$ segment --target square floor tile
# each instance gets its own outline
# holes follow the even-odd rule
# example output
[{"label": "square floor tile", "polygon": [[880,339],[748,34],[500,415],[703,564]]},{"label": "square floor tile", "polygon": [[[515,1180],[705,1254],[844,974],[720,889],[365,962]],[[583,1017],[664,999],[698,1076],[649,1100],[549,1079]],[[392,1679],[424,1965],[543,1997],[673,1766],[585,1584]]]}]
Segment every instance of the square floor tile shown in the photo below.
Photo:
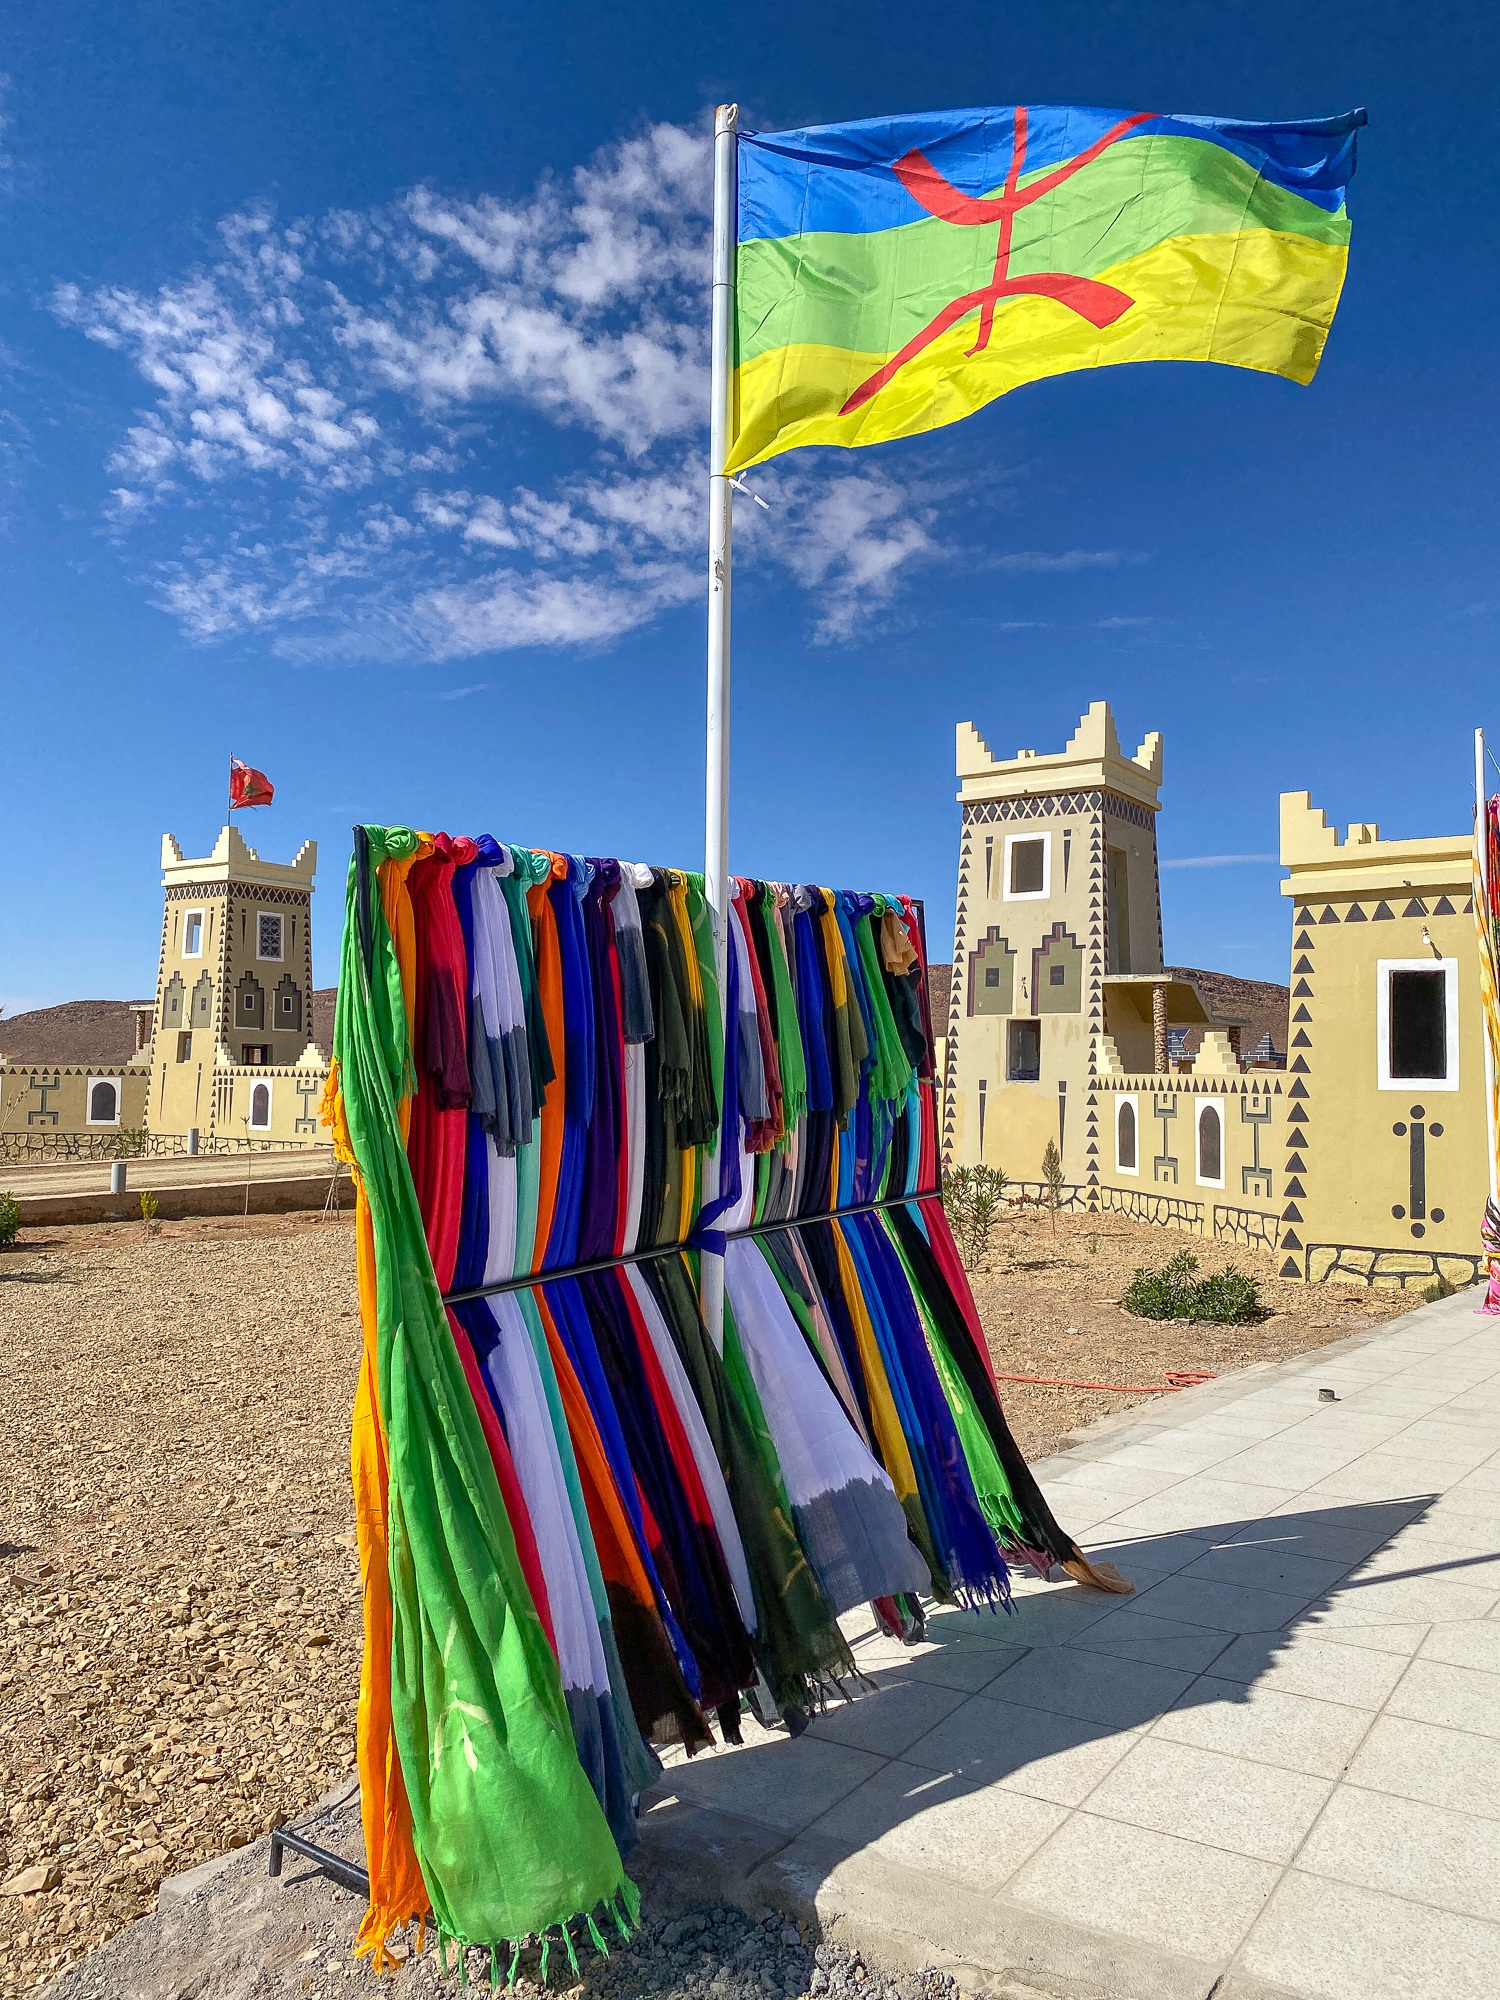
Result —
[{"label": "square floor tile", "polygon": [[1192,1673],[1063,1646],[1033,1650],[983,1697],[1074,1716],[1109,1729],[1128,1729],[1146,1724],[1167,1711],[1191,1681]]},{"label": "square floor tile", "polygon": [[894,1762],[838,1803],[810,1830],[895,1864],[939,1876],[985,1895],[995,1893],[1068,1817],[1068,1808],[994,1786],[978,1788],[952,1776]]},{"label": "square floor tile", "polygon": [[1239,1954],[1234,1970],[1284,1990],[1328,2000],[1491,2000],[1500,1987],[1500,1926],[1460,1917],[1397,1897],[1355,1888],[1294,1870],[1283,1879]]},{"label": "square floor tile", "polygon": [[1330,1793],[1331,1780],[1148,1736],[1129,1751],[1088,1798],[1086,1811],[1273,1862],[1290,1862]]},{"label": "square floor tile", "polygon": [[917,1737],[925,1734],[968,1698],[965,1691],[918,1678],[892,1667],[871,1676],[876,1686],[868,1689],[851,1689],[852,1699],[833,1702],[810,1722],[810,1732],[825,1741],[843,1743],[881,1757],[897,1757]]},{"label": "square floor tile", "polygon": [[1246,1757],[1327,1778],[1339,1777],[1373,1719],[1367,1710],[1206,1675],[1194,1683],[1175,1708],[1156,1725],[1155,1733],[1165,1738],[1228,1755]]},{"label": "square floor tile", "polygon": [[1420,1656],[1412,1662],[1390,1699],[1387,1712],[1472,1733],[1500,1737],[1500,1673],[1490,1673]]},{"label": "square floor tile", "polygon": [[1321,1559],[1295,1552],[1286,1539],[1273,1543],[1239,1541],[1220,1546],[1191,1564],[1181,1573],[1187,1578],[1205,1580],[1288,1594],[1303,1599],[1323,1592],[1347,1574],[1351,1564],[1335,1559]]},{"label": "square floor tile", "polygon": [[927,1770],[952,1774],[971,1784],[999,1786],[1066,1806],[1080,1803],[1137,1738],[1135,1732],[1107,1730],[1081,1719],[1008,1704],[988,1697],[973,1699],[909,1748],[903,1761]]},{"label": "square floor tile", "polygon": [[1298,1869],[1393,1895],[1401,1895],[1449,1911],[1490,1921],[1500,1920],[1500,1821],[1346,1784],[1337,1789],[1297,1857]]},{"label": "square floor tile", "polygon": [[1456,1579],[1463,1573],[1378,1576],[1368,1579],[1357,1573],[1329,1593],[1327,1604],[1317,1614],[1321,1624],[1399,1622],[1452,1622],[1485,1617],[1497,1600],[1497,1590],[1491,1585],[1471,1585]]},{"label": "square floor tile", "polygon": [[1450,1624],[1433,1625],[1418,1651],[1424,1660],[1432,1660],[1500,1675],[1500,1632],[1492,1619]]},{"label": "square floor tile", "polygon": [[1078,1635],[1070,1644],[1079,1649],[1195,1673],[1205,1670],[1231,1643],[1230,1634],[1154,1617],[1132,1608],[1130,1600],[1124,1606]]},{"label": "square floor tile", "polygon": [[1297,1616],[1313,1595],[1305,1592],[1295,1594],[1244,1587],[1183,1572],[1163,1580],[1140,1595],[1137,1606],[1142,1612],[1230,1633],[1278,1629]]},{"label": "square floor tile", "polygon": [[1113,1526],[1120,1532],[1155,1534],[1180,1532],[1195,1533],[1215,1541],[1230,1539],[1240,1528],[1269,1514],[1277,1505],[1295,1498],[1295,1486],[1280,1488],[1235,1481],[1202,1474],[1113,1516]]},{"label": "square floor tile", "polygon": [[1374,1711],[1381,1709],[1406,1668],[1407,1656],[1325,1641],[1298,1627],[1286,1632],[1238,1637],[1213,1663],[1215,1677]]},{"label": "square floor tile", "polygon": [[1468,1733],[1387,1714],[1377,1718],[1355,1755],[1348,1772],[1349,1783],[1487,1818],[1500,1818],[1500,1738]]},{"label": "square floor tile", "polygon": [[701,1754],[672,1768],[670,1789],[686,1803],[731,1812],[792,1833],[800,1831],[881,1768],[881,1759],[845,1745],[823,1741],[809,1732],[793,1742],[782,1738],[736,1750],[728,1748]]},{"label": "square floor tile", "polygon": [[1233,1952],[1268,1899],[1280,1873],[1274,1864],[1084,1813],[1076,1813],[1012,1879],[1005,1897],[1098,1930],[1112,1931],[1153,1946],[1219,1965]]}]

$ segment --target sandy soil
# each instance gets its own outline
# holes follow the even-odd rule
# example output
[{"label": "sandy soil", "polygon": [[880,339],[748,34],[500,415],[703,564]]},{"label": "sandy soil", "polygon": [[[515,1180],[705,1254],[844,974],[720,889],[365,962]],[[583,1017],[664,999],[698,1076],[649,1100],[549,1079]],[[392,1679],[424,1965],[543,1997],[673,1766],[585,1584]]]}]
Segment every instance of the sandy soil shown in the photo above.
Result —
[{"label": "sandy soil", "polygon": [[[1058,1214],[1054,1235],[1051,1215],[1031,1208],[1011,1211],[995,1225],[985,1266],[971,1279],[998,1372],[1121,1385],[1124,1394],[1000,1382],[1011,1427],[1028,1459],[1046,1456],[1076,1426],[1148,1399],[1149,1385],[1162,1384],[1168,1370],[1224,1374],[1257,1362],[1282,1360],[1390,1319],[1421,1304],[1420,1294],[1331,1285],[1311,1287],[1277,1278],[1272,1254],[1201,1240],[1115,1215]],[[1231,1264],[1258,1280],[1266,1317],[1246,1325],[1222,1326],[1140,1320],[1115,1304],[1137,1267],[1159,1268],[1183,1248],[1199,1257],[1201,1276]]]},{"label": "sandy soil", "polygon": [[160,1878],[245,1841],[324,1793],[352,1759],[361,1624],[346,1440],[359,1349],[350,1222],[258,1218],[166,1225],[151,1239],[138,1226],[23,1231],[22,1246],[0,1255],[0,1613],[0,1882],[35,1863],[52,1863],[58,1883],[44,1895],[0,1897],[0,1992],[21,1992],[152,1907]]},{"label": "sandy soil", "polygon": [[[159,1880],[248,1840],[317,1800],[352,1766],[361,1616],[348,1475],[348,1421],[359,1354],[351,1222],[307,1217],[167,1223],[151,1238],[137,1224],[27,1231],[0,1267],[0,1884],[40,1863],[54,1885],[39,1895],[0,1895],[0,1994],[26,1992],[153,1907]],[[1113,1303],[1136,1264],[1158,1265],[1192,1240],[1113,1217],[1040,1216],[1032,1211],[1002,1222],[977,1289],[999,1370],[1141,1386],[1114,1394],[1003,1383],[1012,1424],[1030,1456],[1045,1454],[1076,1424],[1134,1401],[1168,1369],[1227,1370],[1300,1352],[1411,1308],[1415,1296],[1280,1283],[1268,1257],[1236,1251],[1234,1260],[1260,1278],[1269,1317],[1248,1328],[1159,1325],[1127,1317]],[[1198,1245],[1206,1269],[1227,1260],[1211,1246]]]}]

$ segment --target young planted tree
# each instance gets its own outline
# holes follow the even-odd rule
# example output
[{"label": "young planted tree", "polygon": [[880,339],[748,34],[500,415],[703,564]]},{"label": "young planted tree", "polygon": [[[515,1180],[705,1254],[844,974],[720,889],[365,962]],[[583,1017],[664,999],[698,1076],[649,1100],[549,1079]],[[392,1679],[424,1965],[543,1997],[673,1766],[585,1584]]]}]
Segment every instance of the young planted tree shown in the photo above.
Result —
[{"label": "young planted tree", "polygon": [[1002,1171],[984,1166],[964,1167],[949,1170],[943,1177],[942,1194],[945,1211],[966,1271],[976,1272],[981,1268],[989,1245],[990,1233],[1003,1205],[1007,1177]]},{"label": "young planted tree", "polygon": [[1055,1142],[1049,1139],[1045,1148],[1041,1165],[1042,1179],[1048,1191],[1047,1197],[1051,1221],[1051,1231],[1054,1238],[1056,1231],[1056,1218],[1064,1186],[1064,1172],[1061,1154]]}]

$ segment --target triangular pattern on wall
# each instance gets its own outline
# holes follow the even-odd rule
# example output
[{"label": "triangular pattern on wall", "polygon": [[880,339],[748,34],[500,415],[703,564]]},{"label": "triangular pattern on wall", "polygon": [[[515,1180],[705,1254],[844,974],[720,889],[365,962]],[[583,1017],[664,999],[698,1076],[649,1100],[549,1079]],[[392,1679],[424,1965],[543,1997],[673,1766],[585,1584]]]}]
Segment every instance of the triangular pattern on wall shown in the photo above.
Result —
[{"label": "triangular pattern on wall", "polygon": [[1457,913],[1447,895],[1440,897],[1433,910],[1433,915],[1449,915]]},{"label": "triangular pattern on wall", "polygon": [[1368,921],[1360,905],[1356,903],[1351,905],[1345,915],[1344,921],[1347,923],[1364,922]]},{"label": "triangular pattern on wall", "polygon": [[1301,1174],[1307,1171],[1305,1164],[1301,1157],[1300,1153],[1294,1151],[1289,1156],[1286,1163],[1286,1173],[1291,1174]]},{"label": "triangular pattern on wall", "polygon": [[1299,980],[1293,988],[1293,997],[1304,998],[1313,997],[1313,990],[1305,978]]},{"label": "triangular pattern on wall", "polygon": [[1312,974],[1315,970],[1313,963],[1307,956],[1303,955],[1294,963],[1292,970],[1295,975],[1305,975]]},{"label": "triangular pattern on wall", "polygon": [[1309,908],[1298,909],[1295,920],[1298,925],[1311,926],[1315,921]]},{"label": "triangular pattern on wall", "polygon": [[[1287,1183],[1285,1191],[1288,1196],[1300,1199],[1306,1198],[1305,1189],[1299,1177],[1293,1176]],[[1300,1216],[1293,1219],[1301,1220]]]},{"label": "triangular pattern on wall", "polygon": [[1320,925],[1336,924],[1340,921],[1338,914],[1332,905],[1326,905],[1323,913],[1319,920]]},{"label": "triangular pattern on wall", "polygon": [[1293,1022],[1310,1022],[1312,1018],[1311,1013],[1305,1005],[1300,1005],[1291,1017]]},{"label": "triangular pattern on wall", "polygon": [[1300,1078],[1290,1087],[1288,1094],[1289,1098],[1305,1098],[1308,1094],[1306,1086]]},{"label": "triangular pattern on wall", "polygon": [[[1302,1249],[1302,1245],[1299,1238],[1292,1231],[1288,1230],[1282,1236],[1282,1247],[1287,1248]],[[1293,1275],[1301,1275],[1294,1268]]]},{"label": "triangular pattern on wall", "polygon": [[1429,914],[1425,904],[1421,899],[1412,898],[1406,905],[1402,913],[1403,917],[1410,917],[1417,916],[1424,917]]},{"label": "triangular pattern on wall", "polygon": [[1301,931],[1294,940],[1293,949],[1298,950],[1310,950],[1314,948],[1315,942],[1308,931]]},{"label": "triangular pattern on wall", "polygon": [[1299,1055],[1289,1066],[1291,1072],[1295,1074],[1309,1074],[1309,1066],[1305,1058]]},{"label": "triangular pattern on wall", "polygon": [[1282,1220],[1300,1222],[1304,1219],[1294,1203],[1289,1203],[1283,1213]]},{"label": "triangular pattern on wall", "polygon": [[1300,1279],[1302,1275],[1301,1268],[1295,1259],[1289,1256],[1285,1260],[1279,1274],[1282,1278]]},{"label": "triangular pattern on wall", "polygon": [[1393,920],[1394,914],[1387,903],[1382,900],[1377,905],[1372,917],[1373,921]]},{"label": "triangular pattern on wall", "polygon": [[1299,1028],[1297,1034],[1293,1037],[1291,1045],[1294,1048],[1308,1048],[1312,1046],[1311,1039],[1304,1028]]},{"label": "triangular pattern on wall", "polygon": [[[1294,1104],[1288,1114],[1288,1124],[1296,1123],[1307,1124],[1307,1113],[1302,1104]],[[1299,1143],[1306,1143],[1308,1134],[1303,1133],[1299,1139]]]}]

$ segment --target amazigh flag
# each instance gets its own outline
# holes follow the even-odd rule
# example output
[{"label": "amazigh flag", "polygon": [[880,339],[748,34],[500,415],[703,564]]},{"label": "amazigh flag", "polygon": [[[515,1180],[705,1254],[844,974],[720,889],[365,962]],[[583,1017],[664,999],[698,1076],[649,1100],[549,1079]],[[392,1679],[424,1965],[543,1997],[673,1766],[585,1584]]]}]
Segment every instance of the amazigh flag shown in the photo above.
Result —
[{"label": "amazigh flag", "polygon": [[1341,292],[1350,233],[1344,200],[1364,111],[1285,125],[1064,107],[1013,107],[908,116],[739,138],[734,471],[800,445],[865,445],[955,422],[1020,384],[1076,369],[1143,360],[1213,360],[1311,381]]},{"label": "amazigh flag", "polygon": [[239,759],[231,757],[229,780],[229,810],[270,804],[274,796],[274,788],[264,773],[249,766]]}]

